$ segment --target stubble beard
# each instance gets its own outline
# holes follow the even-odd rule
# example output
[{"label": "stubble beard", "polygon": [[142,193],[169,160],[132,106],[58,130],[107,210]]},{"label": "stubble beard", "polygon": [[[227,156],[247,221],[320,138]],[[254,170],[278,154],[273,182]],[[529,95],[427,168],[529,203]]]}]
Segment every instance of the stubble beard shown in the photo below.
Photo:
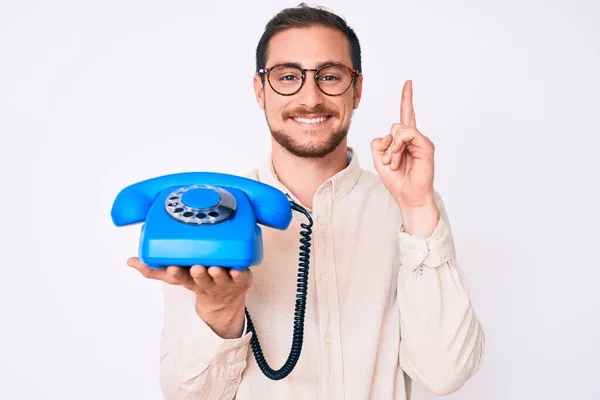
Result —
[{"label": "stubble beard", "polygon": [[[282,129],[280,130],[274,129],[270,123],[268,117],[265,112],[266,121],[272,136],[277,143],[288,152],[293,155],[300,158],[322,158],[333,152],[344,140],[347,136],[349,130],[349,126],[345,126],[331,132],[325,140],[321,141],[314,140],[308,143],[300,143]],[[316,132],[310,131],[305,134],[311,137],[317,137]]]}]

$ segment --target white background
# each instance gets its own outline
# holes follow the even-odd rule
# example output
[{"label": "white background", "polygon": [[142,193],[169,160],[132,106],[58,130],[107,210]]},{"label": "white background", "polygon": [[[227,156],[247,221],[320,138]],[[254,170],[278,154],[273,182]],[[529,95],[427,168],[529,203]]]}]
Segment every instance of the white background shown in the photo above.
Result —
[{"label": "white background", "polygon": [[[158,349],[162,312],[159,284],[146,280],[125,265],[127,257],[136,254],[139,226],[115,229],[109,217],[113,199],[121,187],[142,179],[184,170],[208,170],[244,174],[263,160],[269,150],[269,133],[252,91],[255,46],[269,17],[294,2],[105,1],[0,1],[0,154],[2,189],[0,304],[0,399],[161,399],[158,383]],[[365,84],[363,101],[354,118],[349,140],[364,167],[372,171],[369,144],[374,136],[383,136],[399,118],[400,91],[405,79],[413,79],[417,123],[437,144],[436,187],[446,201],[461,263],[469,278],[474,304],[486,330],[487,346],[485,366],[465,387],[448,398],[464,400],[549,399],[589,400],[600,398],[600,296],[599,189],[600,3],[594,0],[370,1],[361,4],[339,1],[322,2],[354,26],[363,46]],[[416,400],[434,399],[416,387]]]}]

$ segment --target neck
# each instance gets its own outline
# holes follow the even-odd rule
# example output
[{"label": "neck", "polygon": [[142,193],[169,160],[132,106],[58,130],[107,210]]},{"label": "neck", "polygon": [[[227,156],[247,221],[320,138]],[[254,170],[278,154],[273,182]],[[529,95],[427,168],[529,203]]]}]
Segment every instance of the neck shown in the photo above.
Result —
[{"label": "neck", "polygon": [[275,173],[280,182],[301,202],[303,206],[312,209],[314,194],[321,184],[334,175],[347,167],[347,147],[345,139],[333,152],[322,158],[303,158],[295,156],[290,153],[273,141],[272,148],[272,162]]}]

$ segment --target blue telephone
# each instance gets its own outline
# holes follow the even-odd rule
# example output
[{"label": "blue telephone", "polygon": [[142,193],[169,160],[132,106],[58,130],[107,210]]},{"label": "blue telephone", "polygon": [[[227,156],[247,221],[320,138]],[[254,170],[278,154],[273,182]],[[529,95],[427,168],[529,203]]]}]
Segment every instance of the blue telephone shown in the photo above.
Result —
[{"label": "blue telephone", "polygon": [[284,193],[267,184],[240,176],[211,172],[185,172],[166,175],[134,183],[120,191],[113,204],[111,212],[112,220],[116,227],[142,223],[138,252],[141,260],[151,268],[158,269],[171,265],[186,267],[197,265],[226,267],[241,270],[260,264],[263,258],[262,232],[258,224],[282,230],[287,229],[292,219],[291,209],[302,213],[308,218],[308,224],[302,224],[299,269],[292,344],[289,357],[280,370],[273,370],[265,361],[249,312],[245,310],[249,331],[253,333],[251,346],[258,365],[266,376],[274,380],[283,379],[293,370],[301,353],[306,305],[312,220],[311,216],[302,206],[288,199]]}]

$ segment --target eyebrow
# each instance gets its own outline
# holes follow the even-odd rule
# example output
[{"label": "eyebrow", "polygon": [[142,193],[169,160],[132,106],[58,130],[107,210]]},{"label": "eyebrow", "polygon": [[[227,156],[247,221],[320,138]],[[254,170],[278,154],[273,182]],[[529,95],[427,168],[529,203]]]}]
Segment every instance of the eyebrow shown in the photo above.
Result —
[{"label": "eyebrow", "polygon": [[[277,66],[275,65],[281,66],[294,67],[302,69],[303,67],[302,65],[296,62],[282,62],[280,63],[275,64],[272,66]],[[314,69],[318,69],[326,65],[335,64],[344,64],[341,62],[332,60],[328,60],[317,64]]]}]

